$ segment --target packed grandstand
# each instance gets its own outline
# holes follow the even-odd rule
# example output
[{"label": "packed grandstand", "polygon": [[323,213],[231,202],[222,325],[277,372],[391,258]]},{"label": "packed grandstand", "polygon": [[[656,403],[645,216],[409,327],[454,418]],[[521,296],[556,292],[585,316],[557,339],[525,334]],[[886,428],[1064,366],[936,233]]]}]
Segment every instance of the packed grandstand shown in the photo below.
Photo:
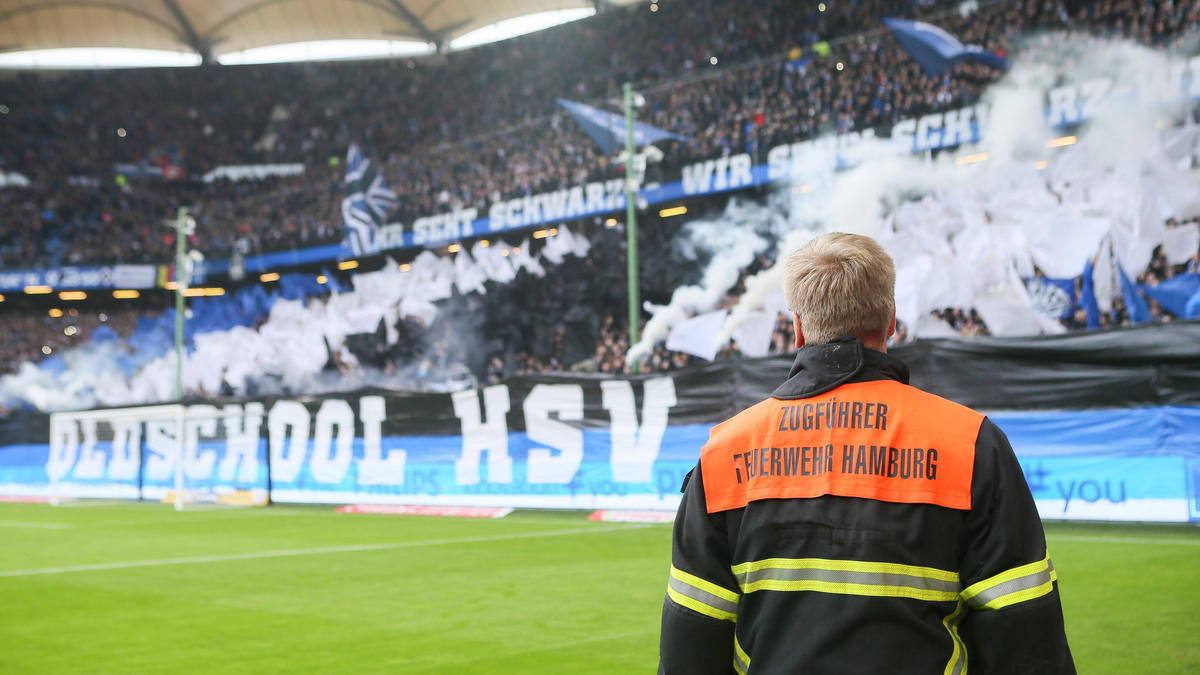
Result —
[{"label": "packed grandstand", "polygon": [[[612,8],[587,19],[499,43],[430,57],[346,62],[56,73],[8,72],[0,78],[0,271],[160,265],[159,288],[171,277],[176,209],[187,205],[197,225],[187,245],[217,262],[201,285],[223,293],[188,299],[188,362],[187,399],[347,390],[370,386],[444,392],[544,370],[613,373],[680,368],[701,360],[788,352],[794,342],[785,307],[768,288],[775,261],[796,235],[859,225],[872,226],[901,265],[898,342],[927,338],[1052,333],[1200,316],[1200,203],[1196,196],[1199,2],[946,2],[927,0],[809,3],[704,1]],[[343,245],[348,149],[361,148],[397,196],[386,222],[407,225],[442,214],[494,214],[496,205],[624,178],[624,165],[598,147],[558,100],[612,109],[626,81],[646,98],[637,119],[673,134],[643,178],[647,190],[723,171],[742,155],[754,166],[777,164],[774,149],[822,138],[858,138],[870,156],[872,139],[937,114],[944,124],[987,101],[995,125],[1026,86],[1056,87],[1105,75],[1119,88],[1141,68],[1174,72],[1177,63],[1185,94],[1167,106],[1118,106],[1126,117],[1098,118],[1094,135],[1070,117],[1035,139],[1040,153],[947,143],[904,158],[852,157],[850,149],[807,165],[792,158],[786,178],[701,190],[670,201],[684,216],[643,203],[638,234],[644,344],[631,345],[626,310],[624,209],[400,246],[325,259],[277,255]],[[166,290],[147,290],[134,300],[66,300],[7,291],[0,343],[0,409],[60,410],[172,400],[174,312]],[[883,25],[884,17],[925,20],[1012,63],[1011,69],[965,60],[932,77]],[[1134,113],[1151,128],[1145,147],[1112,161],[1112,126]],[[723,339],[712,348],[668,348],[671,328],[707,317]],[[1060,66],[1031,85],[1018,81],[1028,53]],[[874,191],[855,193],[854,172],[873,170]],[[255,259],[277,261],[269,278],[247,273]],[[268,167],[250,178],[229,168]],[[933,178],[904,181],[922,165]],[[974,171],[969,185],[948,175]]]}]

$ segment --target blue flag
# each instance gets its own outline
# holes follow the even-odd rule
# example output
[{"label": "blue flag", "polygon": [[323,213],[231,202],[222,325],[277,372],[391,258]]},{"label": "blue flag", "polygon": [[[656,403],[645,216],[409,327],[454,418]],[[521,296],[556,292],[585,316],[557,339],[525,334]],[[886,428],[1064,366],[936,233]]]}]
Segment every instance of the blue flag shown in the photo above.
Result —
[{"label": "blue flag", "polygon": [[347,163],[344,187],[346,194],[342,202],[343,221],[350,237],[359,237],[361,242],[369,240],[369,231],[383,225],[398,203],[398,196],[390,187],[382,175],[362,152],[356,144],[350,144],[347,155]]},{"label": "blue flag", "polygon": [[1122,266],[1118,263],[1117,267],[1123,298],[1130,321],[1134,324],[1147,323],[1151,321],[1151,317],[1148,305],[1138,290],[1136,285],[1130,281]]},{"label": "blue flag", "polygon": [[1184,318],[1191,319],[1200,318],[1200,292],[1197,292],[1188,302],[1185,308]]},{"label": "blue flag", "polygon": [[1025,280],[1026,288],[1036,309],[1045,316],[1058,319],[1068,319],[1073,316],[1077,300],[1075,292],[1074,279],[1056,279],[1045,277],[1033,277]]},{"label": "blue flag", "polygon": [[[623,116],[583,104],[563,99],[555,99],[569,113],[605,154],[610,154],[625,146],[626,124]],[[634,122],[634,138],[635,146],[640,147],[665,139],[684,141],[689,139],[644,123]]]},{"label": "blue flag", "polygon": [[1099,328],[1101,324],[1100,319],[1100,311],[1095,293],[1094,282],[1093,278],[1094,274],[1094,268],[1091,259],[1087,259],[1082,277],[1081,292],[1080,302],[1086,311],[1087,319],[1087,328],[1092,329]]},{"label": "blue flag", "polygon": [[1005,69],[1008,65],[1006,59],[977,45],[965,45],[954,36],[941,28],[923,22],[889,18],[883,20],[898,42],[918,63],[929,76],[937,76],[952,66],[964,60],[970,59],[998,69]]},{"label": "blue flag", "polygon": [[1193,273],[1186,273],[1165,280],[1156,285],[1142,285],[1141,289],[1171,313],[1179,317],[1188,318],[1188,305],[1191,299],[1200,293],[1200,275]]}]

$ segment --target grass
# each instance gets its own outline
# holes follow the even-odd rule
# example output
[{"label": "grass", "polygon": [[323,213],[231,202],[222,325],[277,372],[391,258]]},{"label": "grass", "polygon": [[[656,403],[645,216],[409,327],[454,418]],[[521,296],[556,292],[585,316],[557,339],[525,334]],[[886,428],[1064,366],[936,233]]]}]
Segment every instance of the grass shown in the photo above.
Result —
[{"label": "grass", "polygon": [[[637,673],[655,670],[659,616],[669,557],[669,526],[591,523],[580,513],[519,511],[502,520],[483,520],[334,514],[330,507],[276,506],[264,509],[174,511],[150,504],[63,506],[0,503],[0,673],[137,672]],[[1185,527],[1048,524],[1051,552],[1059,573],[1069,636],[1080,673],[1200,673],[1200,583],[1200,528]]]}]

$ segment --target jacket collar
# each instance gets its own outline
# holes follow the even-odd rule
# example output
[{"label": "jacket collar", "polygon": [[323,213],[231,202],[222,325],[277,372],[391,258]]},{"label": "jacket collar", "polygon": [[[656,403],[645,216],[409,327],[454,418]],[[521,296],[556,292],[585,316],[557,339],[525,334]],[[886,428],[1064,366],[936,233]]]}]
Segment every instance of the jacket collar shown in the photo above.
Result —
[{"label": "jacket collar", "polygon": [[787,380],[773,392],[772,397],[779,399],[797,399],[806,398],[824,393],[846,383],[890,379],[907,384],[909,380],[909,367],[901,361],[885,353],[867,348],[857,339],[850,335],[843,335],[827,343],[804,346],[798,353]]}]

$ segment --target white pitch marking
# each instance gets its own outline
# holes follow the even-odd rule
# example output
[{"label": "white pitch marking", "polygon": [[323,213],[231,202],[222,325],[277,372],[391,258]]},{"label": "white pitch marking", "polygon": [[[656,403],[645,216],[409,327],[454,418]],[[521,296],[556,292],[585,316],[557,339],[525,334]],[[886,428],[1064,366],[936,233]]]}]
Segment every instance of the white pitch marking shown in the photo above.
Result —
[{"label": "white pitch marking", "polygon": [[1052,535],[1047,537],[1047,541],[1070,541],[1094,543],[1146,544],[1169,545],[1200,546],[1200,539],[1147,538],[1137,537],[1093,536],[1075,535]]},{"label": "white pitch marking", "polygon": [[501,541],[544,537],[643,529],[651,527],[650,523],[629,526],[600,528],[585,528],[517,534],[376,544],[336,546],[315,548],[257,552],[107,563],[84,565],[0,571],[0,577],[12,577],[69,573],[131,568],[246,560],[350,552],[385,550],[430,546]]},{"label": "white pitch marking", "polygon": [[28,521],[0,520],[0,527],[18,527],[44,529],[66,529],[72,526],[60,523]]}]

